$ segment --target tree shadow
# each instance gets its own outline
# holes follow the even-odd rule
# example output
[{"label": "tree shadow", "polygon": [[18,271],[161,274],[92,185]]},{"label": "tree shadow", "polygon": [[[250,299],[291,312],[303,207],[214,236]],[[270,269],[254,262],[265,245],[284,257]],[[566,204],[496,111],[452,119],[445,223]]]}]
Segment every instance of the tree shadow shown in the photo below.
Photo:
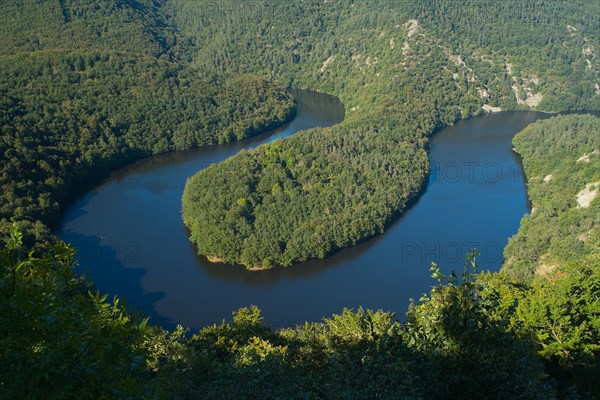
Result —
[{"label": "tree shadow", "polygon": [[172,329],[176,326],[175,322],[159,314],[155,308],[155,303],[165,297],[165,292],[148,292],[143,288],[142,279],[146,273],[143,265],[135,266],[136,260],[135,252],[126,245],[114,247],[101,243],[101,237],[93,235],[88,236],[72,231],[66,231],[61,234],[61,239],[67,243],[78,243],[76,257],[77,264],[75,268],[75,273],[88,277],[90,282],[103,294],[108,294],[110,298],[117,296],[127,307],[130,311],[142,313],[150,318],[150,323],[160,325],[167,329]]}]

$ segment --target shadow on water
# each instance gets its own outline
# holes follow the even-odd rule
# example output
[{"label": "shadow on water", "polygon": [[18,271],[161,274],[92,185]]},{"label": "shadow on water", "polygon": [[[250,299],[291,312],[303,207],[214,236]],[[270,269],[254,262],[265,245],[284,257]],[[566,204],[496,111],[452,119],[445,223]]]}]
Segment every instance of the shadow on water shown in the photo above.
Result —
[{"label": "shadow on water", "polygon": [[92,283],[99,288],[110,287],[109,297],[117,296],[133,311],[137,310],[150,318],[150,322],[158,324],[167,328],[174,328],[177,324],[165,316],[161,315],[154,309],[153,304],[165,297],[165,292],[148,292],[144,290],[141,283],[146,272],[142,265],[136,268],[130,266],[136,263],[134,248],[125,244],[121,246],[104,244],[102,238],[94,235],[88,236],[71,232],[63,232],[61,239],[69,243],[77,243],[76,256],[79,265],[74,270],[79,274],[87,276],[93,275]]},{"label": "shadow on water", "polygon": [[[174,328],[177,323],[162,315],[158,314],[152,305],[164,297],[165,292],[148,292],[143,289],[141,282],[146,272],[142,266],[134,267],[136,260],[135,248],[129,243],[104,243],[104,238],[102,234],[86,235],[73,230],[64,230],[59,233],[62,240],[75,246],[77,264],[75,268],[76,273],[86,276],[93,275],[92,284],[98,288],[105,288],[110,287],[109,296],[117,296],[132,311],[139,311],[150,318],[151,323],[155,323],[168,328]],[[82,218],[88,213],[87,208],[95,199],[98,195],[98,191],[92,191],[75,201],[63,218],[62,224],[67,225]]]},{"label": "shadow on water", "polygon": [[[171,166],[186,163],[200,158],[209,160],[214,158],[215,153],[221,154],[236,153],[240,150],[262,144],[266,140],[288,130],[291,123],[287,123],[275,129],[240,141],[185,150],[171,152],[155,156],[148,157],[135,162],[128,166],[112,174],[108,181],[117,180],[135,179],[136,175],[149,172]],[[204,166],[208,166],[216,161],[206,161]]]},{"label": "shadow on water", "polygon": [[62,224],[67,224],[80,218],[86,214],[85,207],[98,195],[98,191],[91,191],[82,196],[75,201],[69,209],[67,213],[63,214]]}]

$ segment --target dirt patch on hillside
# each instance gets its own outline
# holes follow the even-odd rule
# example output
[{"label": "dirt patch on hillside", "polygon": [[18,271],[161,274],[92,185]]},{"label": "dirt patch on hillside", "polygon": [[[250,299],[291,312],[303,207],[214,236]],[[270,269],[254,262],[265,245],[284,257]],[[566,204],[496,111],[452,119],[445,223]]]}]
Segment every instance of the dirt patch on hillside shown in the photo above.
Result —
[{"label": "dirt patch on hillside", "polygon": [[407,34],[408,37],[412,37],[419,29],[419,22],[416,20],[412,19],[408,21],[404,26],[408,29]]},{"label": "dirt patch on hillside", "polygon": [[590,183],[586,185],[584,189],[577,194],[577,198],[578,208],[588,208],[597,195],[598,195],[599,191],[600,182],[596,182],[594,183]]},{"label": "dirt patch on hillside", "polygon": [[332,55],[326,59],[323,63],[321,69],[320,67],[320,72],[324,72],[324,71],[329,64],[335,60],[335,55]]}]

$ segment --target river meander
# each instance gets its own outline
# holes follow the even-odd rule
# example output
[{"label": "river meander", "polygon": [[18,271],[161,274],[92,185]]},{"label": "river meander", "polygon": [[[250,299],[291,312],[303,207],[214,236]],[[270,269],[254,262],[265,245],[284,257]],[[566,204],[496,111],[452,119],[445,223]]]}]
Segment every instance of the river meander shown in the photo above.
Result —
[{"label": "river meander", "polygon": [[151,321],[169,327],[178,324],[195,328],[230,318],[232,310],[253,304],[261,308],[267,323],[277,326],[313,321],[348,308],[362,307],[395,311],[401,319],[411,297],[417,299],[435,283],[430,277],[429,265],[437,261],[444,271],[462,270],[466,254],[472,246],[480,249],[479,263],[483,269],[498,270],[502,262],[502,251],[509,237],[517,231],[521,217],[530,210],[518,156],[512,150],[511,138],[531,122],[550,115],[533,112],[502,112],[461,121],[436,133],[429,144],[432,169],[427,188],[415,204],[382,235],[321,261],[314,261],[289,268],[250,272],[239,266],[213,264],[198,256],[189,240],[181,218],[181,198],[186,179],[207,166],[247,149],[317,126],[329,126],[342,122],[344,115],[343,106],[335,97],[308,91],[297,91],[298,113],[293,121],[277,129],[241,142],[167,154],[142,160],[114,173],[111,177],[72,203],[64,213],[57,235],[78,249],[79,272],[86,272],[101,292],[116,295],[151,317]]}]

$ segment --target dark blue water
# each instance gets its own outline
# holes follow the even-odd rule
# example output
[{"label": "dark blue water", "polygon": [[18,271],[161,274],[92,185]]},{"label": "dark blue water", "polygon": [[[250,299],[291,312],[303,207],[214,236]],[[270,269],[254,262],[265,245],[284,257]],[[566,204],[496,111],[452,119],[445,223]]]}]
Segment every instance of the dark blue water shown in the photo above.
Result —
[{"label": "dark blue water", "polygon": [[462,270],[466,254],[472,246],[482,251],[478,262],[483,269],[498,270],[502,262],[502,250],[510,236],[516,233],[521,218],[529,210],[518,155],[511,151],[511,138],[530,123],[547,115],[531,112],[505,112],[462,121],[435,134],[431,142],[432,171],[427,189],[416,204],[401,217],[385,234],[322,261],[305,263],[291,268],[249,272],[241,267],[210,263],[197,255],[189,240],[181,219],[181,198],[186,179],[202,168],[231,156],[243,148],[251,148],[314,126],[330,126],[343,120],[343,107],[335,98],[306,91],[297,93],[299,108],[297,118],[286,126],[243,142],[169,154],[144,160],[125,168],[72,204],[64,214],[58,236],[78,249],[79,271],[89,275],[100,291],[116,295],[151,317],[151,321],[168,326],[178,323],[195,328],[230,318],[232,310],[253,304],[261,308],[267,322],[275,326],[291,325],[305,321],[315,321],[347,308],[363,307],[395,311],[402,318],[410,298],[418,298],[434,284],[428,269],[432,261],[438,262],[444,271]]}]

